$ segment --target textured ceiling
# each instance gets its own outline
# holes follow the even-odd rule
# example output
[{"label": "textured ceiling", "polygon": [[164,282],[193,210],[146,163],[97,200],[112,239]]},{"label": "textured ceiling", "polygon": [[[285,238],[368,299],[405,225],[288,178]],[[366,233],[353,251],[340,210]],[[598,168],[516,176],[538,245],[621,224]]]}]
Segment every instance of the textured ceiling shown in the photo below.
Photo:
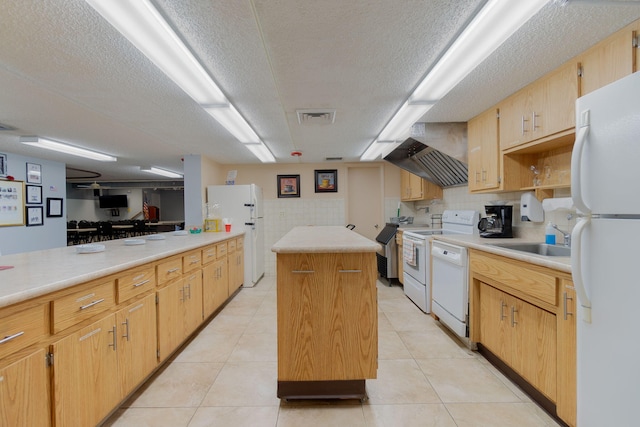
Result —
[{"label": "textured ceiling", "polygon": [[[484,1],[406,0],[324,0],[320,1],[272,0],[197,1],[157,0],[153,1],[226,94],[276,156],[278,162],[322,162],[327,157],[343,157],[345,161],[355,161],[387,123],[440,54]],[[0,0],[0,123],[16,129],[0,132],[0,151],[60,161],[72,167],[100,172],[102,180],[149,179],[138,167],[153,165],[182,172],[181,156],[199,153],[224,164],[259,164],[258,160],[82,0]],[[575,0],[564,7],[549,4],[425,115],[425,121],[465,121],[640,16],[640,2]],[[19,135],[38,135],[62,140],[117,156],[118,163],[108,164],[48,152],[18,144]],[[336,109],[334,124],[299,124],[295,113],[300,109]],[[304,152],[300,159],[289,156],[292,149]]]}]

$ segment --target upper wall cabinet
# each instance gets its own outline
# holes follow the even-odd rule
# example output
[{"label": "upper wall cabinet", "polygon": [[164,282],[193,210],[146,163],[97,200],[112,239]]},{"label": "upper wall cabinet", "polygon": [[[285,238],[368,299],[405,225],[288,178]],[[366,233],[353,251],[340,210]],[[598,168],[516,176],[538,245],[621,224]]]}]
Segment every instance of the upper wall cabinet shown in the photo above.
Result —
[{"label": "upper wall cabinet", "polygon": [[500,164],[498,132],[498,110],[494,107],[468,121],[468,151],[469,173],[469,192],[481,192],[487,190],[494,190],[499,189],[500,183]]},{"label": "upper wall cabinet", "polygon": [[578,65],[576,61],[571,61],[516,93],[500,103],[500,119],[499,134],[500,146],[502,150],[509,150],[527,143],[549,139],[564,131],[573,131],[575,127],[575,102],[578,96]]},{"label": "upper wall cabinet", "polygon": [[431,199],[442,199],[443,195],[443,191],[441,187],[426,180],[416,175],[401,169],[401,201],[433,200]]},{"label": "upper wall cabinet", "polygon": [[587,94],[595,90],[630,74],[637,70],[635,62],[637,57],[637,34],[640,24],[636,22],[599,43],[578,57],[581,67],[581,95]]}]

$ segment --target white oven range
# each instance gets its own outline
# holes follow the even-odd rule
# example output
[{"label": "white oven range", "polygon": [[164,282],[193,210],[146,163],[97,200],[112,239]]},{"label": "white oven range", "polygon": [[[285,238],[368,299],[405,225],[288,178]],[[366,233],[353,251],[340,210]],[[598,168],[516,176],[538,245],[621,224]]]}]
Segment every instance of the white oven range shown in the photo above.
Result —
[{"label": "white oven range", "polygon": [[471,210],[445,210],[442,216],[442,229],[429,229],[403,230],[403,281],[405,295],[410,299],[425,313],[431,313],[431,287],[430,282],[431,278],[430,249],[431,244],[430,240],[433,235],[448,234],[473,234],[478,232],[477,225],[480,218],[480,212]]}]

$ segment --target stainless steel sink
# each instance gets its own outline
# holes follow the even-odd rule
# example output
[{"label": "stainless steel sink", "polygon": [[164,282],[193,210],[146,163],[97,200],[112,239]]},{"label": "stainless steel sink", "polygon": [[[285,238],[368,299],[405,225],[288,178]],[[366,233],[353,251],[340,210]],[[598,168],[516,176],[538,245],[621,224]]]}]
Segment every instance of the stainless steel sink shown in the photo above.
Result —
[{"label": "stainless steel sink", "polygon": [[489,245],[533,254],[547,256],[571,256],[571,247],[552,245],[541,243],[497,243],[495,244],[489,244]]}]

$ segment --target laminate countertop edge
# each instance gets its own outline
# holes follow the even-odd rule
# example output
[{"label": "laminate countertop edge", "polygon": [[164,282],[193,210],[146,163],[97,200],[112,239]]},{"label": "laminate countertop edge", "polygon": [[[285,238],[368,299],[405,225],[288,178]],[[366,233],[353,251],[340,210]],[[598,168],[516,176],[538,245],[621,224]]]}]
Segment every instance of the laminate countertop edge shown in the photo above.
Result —
[{"label": "laminate countertop edge", "polygon": [[[76,285],[104,277],[172,256],[244,235],[245,231],[234,231],[227,233],[205,233],[182,235],[174,235],[173,232],[157,233],[165,236],[165,240],[147,240],[145,244],[137,245],[125,245],[125,238],[97,243],[105,245],[105,250],[101,252],[80,254],[76,250],[77,246],[71,246],[0,256],[0,266],[11,266],[12,268],[0,270],[0,308],[35,298]],[[142,235],[139,239],[146,239]]]},{"label": "laminate countertop edge", "polygon": [[294,228],[286,234],[277,242],[271,248],[272,252],[279,253],[343,253],[376,252],[380,246],[378,243],[342,226],[299,226]]},{"label": "laminate countertop edge", "polygon": [[541,243],[538,241],[534,242],[530,240],[518,238],[504,239],[489,239],[480,237],[477,235],[436,235],[433,239],[486,252],[502,256],[540,266],[549,268],[571,274],[571,261],[570,257],[554,257],[538,255],[528,253],[511,249],[496,247],[491,244],[510,243]]}]

